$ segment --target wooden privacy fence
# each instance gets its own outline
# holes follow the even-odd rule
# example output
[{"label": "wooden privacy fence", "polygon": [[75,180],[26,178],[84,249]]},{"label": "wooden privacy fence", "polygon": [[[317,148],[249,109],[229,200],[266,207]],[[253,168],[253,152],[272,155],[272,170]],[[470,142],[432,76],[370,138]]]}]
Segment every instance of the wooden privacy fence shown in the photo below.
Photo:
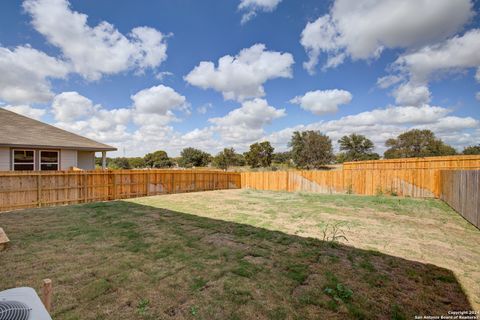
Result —
[{"label": "wooden privacy fence", "polygon": [[0,211],[34,207],[120,199],[162,194],[237,188],[247,188],[265,190],[318,192],[323,193],[349,193],[367,195],[373,195],[381,193],[417,197],[435,197],[444,199],[469,219],[472,211],[470,202],[477,198],[476,218],[478,227],[478,195],[479,183],[475,184],[468,173],[444,173],[449,171],[480,169],[480,156],[452,156],[442,157],[385,160],[353,162],[345,163],[341,170],[321,171],[287,171],[230,173],[219,171],[175,170],[133,170],[87,171],[33,172],[0,172]]},{"label": "wooden privacy fence", "polygon": [[440,198],[446,202],[466,219],[474,225],[480,228],[480,170],[458,170],[454,171],[450,170],[448,171],[441,171],[441,191]]},{"label": "wooden privacy fence", "polygon": [[170,170],[125,170],[99,171],[19,172],[0,172],[0,211],[65,204],[71,204],[129,198],[162,194],[240,188],[240,174],[216,171]]},{"label": "wooden privacy fence", "polygon": [[342,170],[320,171],[286,171],[264,172],[242,172],[242,188],[247,188],[265,190],[318,192],[327,193],[349,193],[365,195],[373,195],[381,193],[417,197],[440,197],[441,189],[440,171],[445,170],[470,169],[480,169],[480,156],[450,156],[446,157],[415,158],[407,159],[378,160],[353,162],[344,163]]}]

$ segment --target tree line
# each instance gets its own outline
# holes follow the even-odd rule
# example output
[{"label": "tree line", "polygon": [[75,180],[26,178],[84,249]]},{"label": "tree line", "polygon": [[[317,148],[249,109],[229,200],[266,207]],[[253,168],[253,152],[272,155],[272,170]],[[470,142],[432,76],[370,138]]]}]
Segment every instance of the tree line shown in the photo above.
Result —
[{"label": "tree line", "polygon": [[[115,169],[153,168],[166,168],[177,167],[190,168],[211,166],[225,170],[233,166],[249,166],[253,168],[270,167],[274,165],[285,165],[305,169],[318,169],[330,164],[348,161],[375,160],[380,159],[380,155],[374,152],[375,146],[371,140],[363,135],[354,133],[341,137],[338,141],[340,152],[335,154],[333,150],[332,140],[326,135],[318,131],[308,130],[310,131],[294,131],[289,144],[289,150],[285,152],[276,152],[269,141],[253,143],[247,152],[238,153],[232,148],[226,148],[214,156],[201,150],[189,147],[182,150],[179,157],[171,158],[166,152],[161,150],[146,154],[144,157],[129,157],[107,158],[107,167]],[[457,151],[451,146],[445,143],[430,130],[413,129],[386,141],[385,145],[387,149],[382,156],[386,159],[456,155]],[[469,155],[480,155],[480,143],[479,145],[466,147],[461,154]],[[97,164],[101,165],[101,159],[97,157]]]}]

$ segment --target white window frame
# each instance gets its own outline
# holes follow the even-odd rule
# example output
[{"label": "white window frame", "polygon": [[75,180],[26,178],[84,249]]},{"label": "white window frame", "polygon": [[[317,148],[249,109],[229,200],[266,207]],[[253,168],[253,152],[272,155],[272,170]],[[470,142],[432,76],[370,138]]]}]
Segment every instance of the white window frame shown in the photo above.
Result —
[{"label": "white window frame", "polygon": [[15,151],[32,151],[33,153],[33,163],[27,162],[29,163],[16,163],[19,164],[24,164],[28,165],[33,164],[33,170],[31,171],[35,171],[36,170],[35,166],[36,162],[36,153],[34,149],[12,149],[12,171],[25,171],[23,170],[15,170]]},{"label": "white window frame", "polygon": [[[57,170],[55,171],[59,171],[60,169],[60,152],[57,150],[40,150],[39,153],[39,167],[38,167],[41,172],[42,170],[42,163],[43,164],[57,164]],[[55,163],[52,162],[44,163],[41,162],[42,156],[42,152],[56,152],[57,154],[57,162]],[[52,170],[43,170],[44,171],[54,171]]]}]

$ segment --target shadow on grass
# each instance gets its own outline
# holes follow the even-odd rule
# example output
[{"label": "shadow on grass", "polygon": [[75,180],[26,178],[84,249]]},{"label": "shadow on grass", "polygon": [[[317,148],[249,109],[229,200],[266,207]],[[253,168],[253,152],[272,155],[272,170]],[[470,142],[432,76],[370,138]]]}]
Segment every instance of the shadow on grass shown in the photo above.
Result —
[{"label": "shadow on grass", "polygon": [[123,201],[117,201],[64,207],[34,209],[0,214],[0,224],[11,238],[11,247],[0,255],[0,290],[16,286],[35,286],[43,277],[53,278],[55,285],[54,319],[247,319],[251,318],[266,319],[410,319],[416,315],[447,315],[449,310],[471,310],[468,299],[451,271],[437,266],[403,259],[374,251],[362,250],[346,245],[305,238],[242,224],[207,218],[170,210]]}]

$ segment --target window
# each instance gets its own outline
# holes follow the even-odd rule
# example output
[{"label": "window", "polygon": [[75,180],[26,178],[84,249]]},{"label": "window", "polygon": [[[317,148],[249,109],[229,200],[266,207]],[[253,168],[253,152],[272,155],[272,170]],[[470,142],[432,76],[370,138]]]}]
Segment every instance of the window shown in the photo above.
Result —
[{"label": "window", "polygon": [[40,151],[40,170],[44,171],[45,170],[58,170],[59,168],[59,152],[57,151]]},{"label": "window", "polygon": [[35,170],[35,165],[34,167],[35,159],[35,154],[33,150],[14,150],[13,153],[13,168],[15,171],[22,170]]}]

